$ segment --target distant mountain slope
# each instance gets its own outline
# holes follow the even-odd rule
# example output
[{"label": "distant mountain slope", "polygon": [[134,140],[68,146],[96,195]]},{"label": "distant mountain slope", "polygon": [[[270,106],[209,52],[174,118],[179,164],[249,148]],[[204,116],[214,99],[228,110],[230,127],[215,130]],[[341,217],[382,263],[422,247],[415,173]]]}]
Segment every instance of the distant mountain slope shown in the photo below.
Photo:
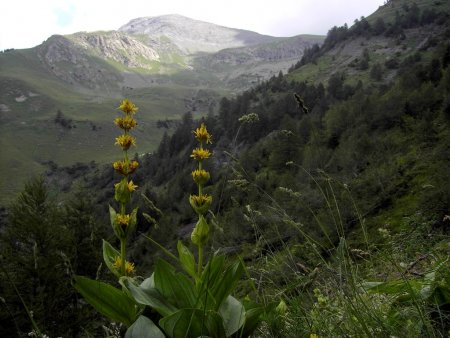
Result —
[{"label": "distant mountain slope", "polygon": [[250,31],[225,27],[197,20],[195,20],[179,15],[162,15],[164,16],[136,18],[125,25],[119,28],[120,32],[137,35],[144,35],[151,39],[166,39],[178,46],[184,53],[189,54],[200,52],[216,52],[222,49],[252,45],[274,41],[280,39],[275,37],[263,35]]},{"label": "distant mountain slope", "polygon": [[299,35],[288,38],[283,38],[268,42],[243,47],[223,49],[216,53],[199,55],[194,60],[195,67],[206,70],[211,70],[226,84],[231,87],[245,89],[248,83],[256,84],[277,74],[281,71],[285,72],[296,62],[305,49],[311,48],[315,44],[319,44],[323,42],[323,37],[310,35]]}]

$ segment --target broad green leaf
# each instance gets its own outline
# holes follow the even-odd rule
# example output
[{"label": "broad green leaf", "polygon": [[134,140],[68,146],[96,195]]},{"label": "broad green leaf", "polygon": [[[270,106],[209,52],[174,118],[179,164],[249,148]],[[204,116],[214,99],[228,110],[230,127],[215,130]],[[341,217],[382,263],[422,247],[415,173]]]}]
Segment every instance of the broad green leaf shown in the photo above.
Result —
[{"label": "broad green leaf", "polygon": [[203,301],[206,305],[206,309],[218,310],[221,304],[231,293],[235,288],[238,281],[239,281],[244,270],[242,264],[238,261],[233,262],[230,266],[226,267],[225,261],[225,257],[221,255],[213,255],[206,267],[201,277],[201,282],[198,288]]},{"label": "broad green leaf", "polygon": [[185,271],[195,279],[199,279],[198,278],[195,268],[195,261],[194,256],[187,247],[183,245],[181,241],[178,241],[177,248],[181,265]]},{"label": "broad green leaf", "polygon": [[129,326],[136,320],[138,309],[134,301],[127,296],[123,291],[108,284],[81,276],[74,276],[74,287],[84,298],[91,305],[98,311],[107,317],[114,321],[120,322],[128,326]]},{"label": "broad green leaf", "polygon": [[210,287],[214,285],[219,281],[221,276],[221,272],[223,271],[225,263],[225,257],[222,255],[218,255],[214,254],[210,259],[201,277],[202,284],[207,286]]},{"label": "broad green leaf", "polygon": [[126,287],[130,292],[137,303],[149,306],[158,312],[162,316],[167,316],[177,311],[177,308],[168,302],[159,292],[156,288],[149,288],[151,287],[143,288],[133,284],[130,280],[124,278],[123,282]]},{"label": "broad green leaf", "polygon": [[224,300],[228,297],[235,288],[242,275],[244,270],[241,263],[238,261],[236,261],[224,271],[219,281],[214,286],[213,284],[211,292],[216,300],[218,306],[220,306]]},{"label": "broad green leaf", "polygon": [[204,270],[197,288],[203,304],[206,310],[215,310],[219,308],[220,304],[217,303],[212,291],[215,285],[219,283],[222,276],[222,272],[224,268],[225,262],[225,256],[213,255],[210,259]]},{"label": "broad green leaf", "polygon": [[175,268],[167,262],[163,260],[158,260],[155,267],[154,278],[156,288],[161,294],[165,298],[174,305],[179,308],[192,308],[197,306],[199,301],[197,291],[193,282],[184,274],[175,272]]},{"label": "broad green leaf", "polygon": [[195,309],[182,309],[169,316],[162,318],[159,322],[165,333],[170,337],[176,338],[181,337],[194,337],[209,336],[217,338],[225,338],[226,336],[225,331],[223,327],[222,320],[218,313],[210,311],[203,312],[203,310]]},{"label": "broad green leaf", "polygon": [[119,251],[114,248],[110,243],[105,240],[103,240],[103,258],[107,267],[115,276],[119,278],[120,274],[118,270],[114,267],[114,264],[116,257],[120,257],[120,255]]},{"label": "broad green leaf", "polygon": [[245,311],[244,307],[241,302],[229,295],[219,308],[219,313],[222,318],[223,323],[225,331],[227,336],[230,336],[241,328],[245,321]]},{"label": "broad green leaf", "polygon": [[125,338],[165,338],[165,336],[161,330],[147,317],[141,315],[128,329],[125,334]]},{"label": "broad green leaf", "polygon": [[141,288],[144,289],[151,288],[155,288],[154,278],[154,274],[152,272],[152,275],[148,278],[145,279],[140,285]]}]

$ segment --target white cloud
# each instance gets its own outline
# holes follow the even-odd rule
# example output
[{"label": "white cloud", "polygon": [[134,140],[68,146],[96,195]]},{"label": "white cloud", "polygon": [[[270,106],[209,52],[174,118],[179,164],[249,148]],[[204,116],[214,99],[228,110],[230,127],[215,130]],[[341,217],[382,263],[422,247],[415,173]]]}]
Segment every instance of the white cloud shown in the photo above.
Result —
[{"label": "white cloud", "polygon": [[384,0],[315,0],[281,0],[266,2],[259,0],[221,0],[217,1],[207,0],[166,0],[155,2],[144,0],[42,0],[36,1],[14,0],[0,2],[0,11],[3,15],[0,21],[0,50],[7,48],[28,48],[39,44],[53,34],[68,34],[80,31],[111,30],[119,28],[133,18],[176,13],[200,20],[211,22],[225,26],[252,30],[264,34],[280,36],[289,36],[305,33],[324,34],[334,25],[351,24],[354,19],[371,14]]}]

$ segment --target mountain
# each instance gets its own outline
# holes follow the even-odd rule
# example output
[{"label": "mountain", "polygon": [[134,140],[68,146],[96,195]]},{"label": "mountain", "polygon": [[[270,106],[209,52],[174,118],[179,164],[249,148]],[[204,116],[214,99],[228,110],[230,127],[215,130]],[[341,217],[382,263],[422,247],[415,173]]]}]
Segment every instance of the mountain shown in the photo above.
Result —
[{"label": "mountain", "polygon": [[119,32],[124,32],[128,34],[145,36],[150,41],[164,40],[175,45],[185,54],[192,54],[200,52],[217,52],[223,49],[253,45],[270,42],[278,39],[278,38],[260,34],[250,31],[225,27],[197,20],[195,20],[179,15],[165,15],[163,16],[138,18],[131,21],[125,25],[119,28]]},{"label": "mountain", "polygon": [[272,71],[259,74],[262,79],[266,79],[280,71],[286,71],[289,66],[301,57],[304,49],[322,41],[321,37],[311,36],[288,38],[271,37],[248,31],[224,27],[176,15],[166,15],[157,17],[138,18],[121,27],[118,31],[85,33],[77,33],[66,36],[52,36],[37,48],[39,57],[43,65],[52,73],[65,82],[76,85],[81,89],[114,90],[118,93],[122,87],[147,87],[155,83],[172,83],[186,85],[186,77],[192,77],[198,85],[219,87],[228,90],[241,90],[249,87],[253,83],[249,80],[235,87],[231,81],[222,83],[224,76],[216,76],[217,63],[236,67],[236,62],[230,62],[230,58],[239,61],[240,68],[229,75],[236,77],[259,73],[258,68],[261,63],[267,64]]},{"label": "mountain", "polygon": [[18,174],[18,181],[1,179],[2,189],[12,193],[21,185],[24,179],[45,169],[49,164],[68,165],[88,159],[100,161],[111,160],[116,150],[110,146],[115,132],[109,123],[114,117],[114,108],[124,96],[134,100],[145,114],[137,132],[140,136],[139,153],[150,152],[155,148],[163,134],[163,130],[157,127],[158,120],[178,120],[187,110],[203,114],[214,112],[221,97],[231,95],[286,70],[300,59],[304,49],[324,40],[321,36],[299,36],[292,38],[271,37],[248,31],[224,27],[176,15],[165,16],[141,18],[133,20],[114,31],[80,32],[69,35],[53,35],[40,45],[30,49],[10,50],[0,53],[0,81],[2,85],[0,95],[0,141],[5,150],[1,154],[0,173],[5,173],[13,168]]}]

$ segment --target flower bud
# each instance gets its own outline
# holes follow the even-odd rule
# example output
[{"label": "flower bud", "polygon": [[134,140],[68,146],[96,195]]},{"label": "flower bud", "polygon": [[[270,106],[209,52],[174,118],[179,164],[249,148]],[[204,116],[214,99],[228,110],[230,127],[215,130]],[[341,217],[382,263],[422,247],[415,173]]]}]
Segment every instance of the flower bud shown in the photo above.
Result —
[{"label": "flower bud", "polygon": [[120,203],[125,204],[129,202],[131,197],[131,193],[129,187],[129,182],[128,182],[126,177],[124,177],[119,183],[115,184],[115,200]]},{"label": "flower bud", "polygon": [[207,243],[209,236],[209,227],[205,219],[201,214],[197,223],[191,234],[191,239],[194,244],[198,246],[203,246]]}]

